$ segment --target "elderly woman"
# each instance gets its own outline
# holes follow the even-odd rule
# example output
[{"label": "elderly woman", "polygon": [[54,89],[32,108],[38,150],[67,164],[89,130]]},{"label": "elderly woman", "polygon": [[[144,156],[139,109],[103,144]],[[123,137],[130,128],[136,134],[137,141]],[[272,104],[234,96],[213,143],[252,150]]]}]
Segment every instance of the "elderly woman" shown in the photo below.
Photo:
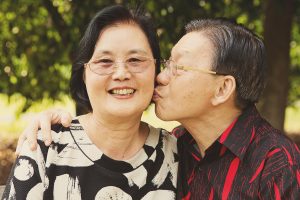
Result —
[{"label": "elderly woman", "polygon": [[92,19],[79,45],[78,52],[73,63],[70,84],[71,94],[77,104],[89,111],[87,114],[75,117],[69,129],[59,125],[52,127],[53,142],[49,147],[45,146],[40,133],[37,151],[31,151],[28,143],[24,144],[7,184],[3,199],[165,199],[175,199],[175,195],[177,176],[177,157],[176,140],[166,132],[160,129],[156,129],[141,121],[142,113],[150,104],[154,88],[155,76],[159,72],[160,60],[159,47],[156,32],[149,20],[138,12],[134,14],[130,13],[126,8],[117,5],[103,9]]}]

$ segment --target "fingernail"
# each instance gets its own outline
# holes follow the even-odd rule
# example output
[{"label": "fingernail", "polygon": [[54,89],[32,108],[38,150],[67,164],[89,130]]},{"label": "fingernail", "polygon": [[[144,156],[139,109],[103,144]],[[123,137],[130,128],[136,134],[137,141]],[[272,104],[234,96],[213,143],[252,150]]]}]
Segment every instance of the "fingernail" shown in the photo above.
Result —
[{"label": "fingernail", "polygon": [[50,140],[45,140],[45,145],[48,146],[51,144]]},{"label": "fingernail", "polygon": [[35,144],[33,143],[29,146],[31,146],[31,150],[35,150]]}]

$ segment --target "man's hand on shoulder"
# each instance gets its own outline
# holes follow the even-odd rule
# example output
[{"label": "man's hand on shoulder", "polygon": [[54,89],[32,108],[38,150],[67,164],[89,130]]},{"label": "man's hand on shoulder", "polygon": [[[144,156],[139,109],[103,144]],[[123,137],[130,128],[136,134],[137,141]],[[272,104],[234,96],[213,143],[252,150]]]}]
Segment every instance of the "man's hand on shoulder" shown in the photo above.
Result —
[{"label": "man's hand on shoulder", "polygon": [[65,127],[69,127],[71,123],[72,119],[72,115],[68,112],[64,110],[60,109],[51,109],[53,110],[48,110],[40,113],[35,117],[34,118],[24,130],[20,136],[18,140],[16,151],[16,153],[18,156],[22,148],[23,143],[27,139],[30,146],[31,150],[36,150],[37,146],[37,136],[38,130],[40,127],[45,145],[49,146],[50,145],[52,141],[51,132],[51,125],[54,124],[61,124]]}]

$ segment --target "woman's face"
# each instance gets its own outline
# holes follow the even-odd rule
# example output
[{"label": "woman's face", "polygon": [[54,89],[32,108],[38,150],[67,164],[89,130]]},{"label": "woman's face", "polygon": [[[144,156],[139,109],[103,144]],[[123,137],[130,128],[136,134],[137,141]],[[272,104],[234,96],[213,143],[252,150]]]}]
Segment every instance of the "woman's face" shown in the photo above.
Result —
[{"label": "woman's face", "polygon": [[94,113],[102,117],[140,117],[149,104],[153,95],[155,75],[155,64],[149,43],[145,35],[137,25],[133,24],[117,24],[106,28],[100,33],[93,55],[89,62],[90,64],[85,69],[85,80],[87,91]]}]

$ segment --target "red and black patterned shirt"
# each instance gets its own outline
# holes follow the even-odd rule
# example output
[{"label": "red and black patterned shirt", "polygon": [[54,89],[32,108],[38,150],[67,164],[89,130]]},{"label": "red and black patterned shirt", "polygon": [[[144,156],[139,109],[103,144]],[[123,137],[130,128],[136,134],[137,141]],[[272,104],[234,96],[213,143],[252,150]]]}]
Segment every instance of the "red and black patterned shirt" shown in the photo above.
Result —
[{"label": "red and black patterned shirt", "polygon": [[261,117],[254,106],[244,111],[221,135],[205,152],[205,156],[201,157],[198,150],[195,141],[187,131],[181,127],[174,129],[173,134],[179,137],[178,142],[178,153],[180,157],[178,177],[178,199],[186,200],[191,199],[211,200],[214,199],[231,199],[235,200],[256,199],[295,199],[300,200],[300,152],[297,146],[279,131],[275,129]]}]

